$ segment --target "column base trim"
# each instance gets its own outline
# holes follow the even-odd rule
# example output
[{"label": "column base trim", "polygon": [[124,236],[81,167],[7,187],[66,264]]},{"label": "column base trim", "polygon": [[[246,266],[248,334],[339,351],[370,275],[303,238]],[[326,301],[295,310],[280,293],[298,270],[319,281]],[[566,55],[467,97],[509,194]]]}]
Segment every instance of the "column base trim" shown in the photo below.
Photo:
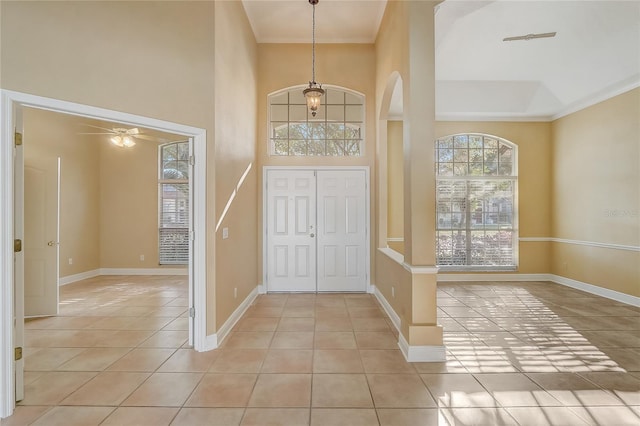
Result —
[{"label": "column base trim", "polygon": [[446,353],[445,346],[410,346],[402,334],[400,332],[398,345],[407,362],[446,362]]}]

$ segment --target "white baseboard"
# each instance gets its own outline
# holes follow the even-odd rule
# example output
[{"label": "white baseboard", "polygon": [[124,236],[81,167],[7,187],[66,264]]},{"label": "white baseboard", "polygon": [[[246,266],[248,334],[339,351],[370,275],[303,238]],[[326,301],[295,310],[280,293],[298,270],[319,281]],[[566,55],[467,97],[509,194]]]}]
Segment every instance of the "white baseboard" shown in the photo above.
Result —
[{"label": "white baseboard", "polygon": [[444,346],[410,346],[400,331],[401,323],[401,319],[397,314],[381,292],[374,286],[374,294],[384,310],[391,320],[393,324],[398,331],[399,338],[398,345],[407,362],[444,362],[446,359],[446,351]]},{"label": "white baseboard", "polygon": [[205,337],[205,341],[203,347],[198,349],[199,352],[203,352],[217,349],[219,346],[218,338],[217,334],[211,334],[213,335],[208,335]]},{"label": "white baseboard", "polygon": [[59,286],[67,285],[79,281],[102,275],[174,275],[179,276],[184,275],[188,275],[188,268],[100,268],[59,278]]},{"label": "white baseboard", "polygon": [[100,268],[100,275],[174,275],[179,276],[184,275],[188,275],[188,268]]},{"label": "white baseboard", "polygon": [[100,269],[96,269],[94,270],[86,271],[81,273],[70,275],[63,277],[59,277],[59,286],[62,286],[86,279],[92,278],[100,275]]},{"label": "white baseboard", "polygon": [[446,353],[445,346],[410,346],[402,334],[400,332],[399,336],[399,340],[398,344],[407,362],[446,362]]},{"label": "white baseboard", "polygon": [[571,279],[556,275],[551,275],[550,281],[559,284],[600,296],[623,303],[631,305],[636,307],[640,307],[640,297],[637,297],[613,290]]},{"label": "white baseboard", "polygon": [[215,334],[206,336],[205,347],[202,349],[206,351],[210,350],[217,349],[219,346],[229,334],[233,328],[241,318],[257,297],[259,293],[259,286],[256,286],[235,310]]},{"label": "white baseboard", "polygon": [[467,273],[469,274],[461,273],[439,273],[437,277],[438,282],[465,281],[543,281],[552,281],[552,274],[528,274],[506,273]]},{"label": "white baseboard", "polygon": [[373,293],[378,301],[381,305],[385,312],[389,317],[398,332],[400,332],[401,320],[390,304],[376,286],[372,286],[373,288]]},{"label": "white baseboard", "polygon": [[569,287],[589,293],[634,306],[640,307],[640,297],[635,296],[602,287],[553,274],[471,274],[438,274],[438,282],[469,281],[495,281],[493,282],[534,281],[551,282]]}]

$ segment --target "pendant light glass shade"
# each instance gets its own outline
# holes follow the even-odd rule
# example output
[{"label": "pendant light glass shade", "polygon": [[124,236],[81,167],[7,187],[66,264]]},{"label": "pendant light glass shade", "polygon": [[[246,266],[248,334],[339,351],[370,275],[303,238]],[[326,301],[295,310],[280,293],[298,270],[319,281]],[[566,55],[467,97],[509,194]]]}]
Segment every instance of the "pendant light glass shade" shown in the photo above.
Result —
[{"label": "pendant light glass shade", "polygon": [[303,93],[306,99],[307,106],[313,117],[315,117],[318,109],[321,103],[321,98],[325,91],[316,83],[311,82],[308,88],[303,91]]}]

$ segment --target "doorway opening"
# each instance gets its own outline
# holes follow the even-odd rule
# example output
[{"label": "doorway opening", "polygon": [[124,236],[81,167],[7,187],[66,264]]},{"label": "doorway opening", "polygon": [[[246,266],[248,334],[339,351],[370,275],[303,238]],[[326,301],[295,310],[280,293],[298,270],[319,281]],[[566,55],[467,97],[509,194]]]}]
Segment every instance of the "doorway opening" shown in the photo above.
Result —
[{"label": "doorway opening", "polygon": [[2,325],[0,332],[0,342],[2,346],[0,354],[0,392],[2,396],[0,403],[0,418],[12,414],[18,392],[15,385],[21,383],[14,358],[14,349],[21,338],[14,328],[14,323],[22,322],[23,313],[19,308],[23,295],[15,287],[23,277],[24,270],[17,258],[23,256],[19,253],[14,254],[14,240],[19,239],[14,230],[14,222],[22,221],[21,213],[14,213],[14,207],[21,202],[21,189],[14,186],[24,184],[14,177],[15,168],[14,161],[16,149],[14,138],[23,108],[41,109],[74,116],[84,119],[102,120],[131,127],[139,126],[154,131],[178,135],[191,141],[192,158],[202,158],[200,162],[193,162],[193,182],[191,224],[192,249],[189,256],[188,268],[189,330],[189,341],[198,352],[205,349],[205,261],[205,186],[206,130],[136,115],[9,91],[3,90],[0,106],[0,123],[2,130],[0,137],[0,162],[2,166],[0,174],[0,225],[3,231],[0,236],[1,292],[3,297],[0,303],[0,318]]}]

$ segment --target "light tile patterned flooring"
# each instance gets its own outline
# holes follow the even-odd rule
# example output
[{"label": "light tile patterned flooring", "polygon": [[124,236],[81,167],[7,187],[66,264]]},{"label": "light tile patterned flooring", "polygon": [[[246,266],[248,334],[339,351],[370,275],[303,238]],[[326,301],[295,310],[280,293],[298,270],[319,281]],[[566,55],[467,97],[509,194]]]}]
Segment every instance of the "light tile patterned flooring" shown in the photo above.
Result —
[{"label": "light tile patterned flooring", "polygon": [[373,297],[365,294],[277,294],[260,296],[218,350],[198,354],[187,347],[187,291],[185,279],[173,277],[100,277],[62,287],[60,316],[26,322],[26,395],[13,416],[2,421],[2,425],[265,425],[270,424],[315,425],[580,425],[640,425],[640,309],[549,283],[449,283],[439,285],[439,318],[444,327],[447,350],[447,363],[406,363],[398,349],[395,331]]}]

